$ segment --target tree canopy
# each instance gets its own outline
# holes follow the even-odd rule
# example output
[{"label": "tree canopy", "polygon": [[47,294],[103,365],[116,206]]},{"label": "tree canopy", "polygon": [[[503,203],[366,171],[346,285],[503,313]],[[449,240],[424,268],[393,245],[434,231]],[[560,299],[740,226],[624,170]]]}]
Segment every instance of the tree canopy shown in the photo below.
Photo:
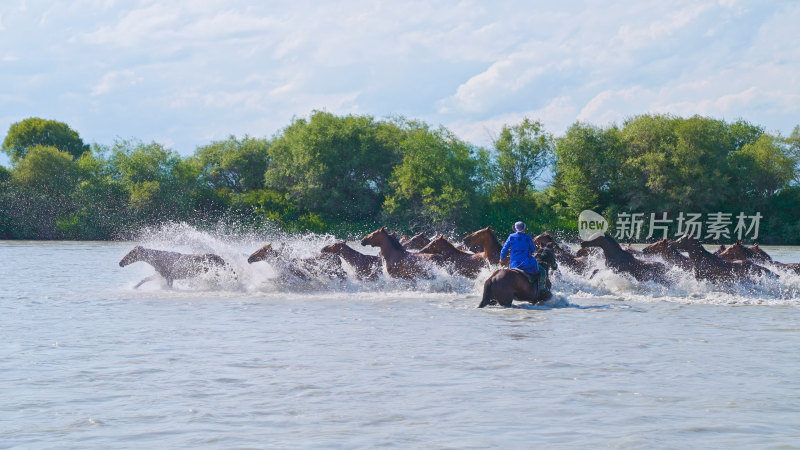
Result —
[{"label": "tree canopy", "polygon": [[788,136],[765,132],[764,127],[741,120],[731,122],[702,116],[682,117],[660,114],[635,115],[621,124],[601,126],[577,122],[555,139],[540,122],[526,118],[503,126],[491,149],[464,142],[447,128],[402,118],[379,120],[367,115],[338,115],[316,110],[308,118],[298,118],[269,138],[230,136],[199,147],[188,158],[157,142],[118,140],[110,145],[85,145],[76,132],[64,123],[31,118],[12,124],[2,146],[11,157],[11,168],[0,167],[0,238],[109,239],[128,236],[141,227],[165,221],[185,221],[199,224],[223,220],[247,227],[276,226],[288,231],[340,232],[351,238],[382,223],[400,231],[464,232],[488,225],[507,230],[517,220],[524,219],[532,230],[573,231],[579,212],[591,208],[612,220],[619,213],[714,213],[764,215],[761,242],[800,243],[800,125]]},{"label": "tree canopy", "polygon": [[90,148],[84,144],[77,132],[73,130],[65,123],[53,120],[47,120],[39,118],[29,118],[11,125],[2,145],[2,150],[10,155],[13,162],[21,161],[30,149],[37,146],[50,146],[71,155],[73,159],[78,157]]}]

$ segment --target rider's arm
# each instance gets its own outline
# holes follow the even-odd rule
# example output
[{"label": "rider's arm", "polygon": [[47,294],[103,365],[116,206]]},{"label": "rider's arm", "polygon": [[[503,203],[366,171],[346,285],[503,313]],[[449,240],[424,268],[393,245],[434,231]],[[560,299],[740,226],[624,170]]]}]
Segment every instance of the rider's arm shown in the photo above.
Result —
[{"label": "rider's arm", "polygon": [[500,259],[503,260],[507,259],[508,255],[510,251],[510,244],[511,240],[509,237],[504,244],[501,250],[500,255]]}]

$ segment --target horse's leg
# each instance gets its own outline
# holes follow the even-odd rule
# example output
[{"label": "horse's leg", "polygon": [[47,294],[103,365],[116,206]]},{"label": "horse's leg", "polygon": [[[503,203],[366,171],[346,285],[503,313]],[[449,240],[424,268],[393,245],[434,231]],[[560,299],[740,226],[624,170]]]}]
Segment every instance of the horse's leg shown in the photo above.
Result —
[{"label": "horse's leg", "polygon": [[514,296],[513,289],[509,289],[508,287],[504,287],[500,289],[496,289],[496,293],[494,297],[501,306],[506,307],[511,307],[513,302]]},{"label": "horse's leg", "polygon": [[482,299],[477,308],[482,308],[486,306],[490,303],[492,294],[492,279],[491,277],[485,281],[484,285],[484,289]]},{"label": "horse's leg", "polygon": [[156,274],[150,276],[145,278],[135,285],[134,288],[135,289],[139,287],[146,282],[156,279],[159,276]]}]

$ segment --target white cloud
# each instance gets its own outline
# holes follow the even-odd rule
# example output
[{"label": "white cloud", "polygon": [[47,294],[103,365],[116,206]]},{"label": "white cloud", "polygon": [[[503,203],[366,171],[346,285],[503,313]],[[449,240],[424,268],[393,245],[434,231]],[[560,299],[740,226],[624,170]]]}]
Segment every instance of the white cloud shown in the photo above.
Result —
[{"label": "white cloud", "polygon": [[126,70],[107,72],[93,88],[90,95],[94,96],[98,96],[110,93],[113,90],[121,86],[129,86],[134,85],[141,81],[141,77],[138,77],[133,70]]},{"label": "white cloud", "polygon": [[[114,136],[169,137],[186,153],[210,137],[238,133],[268,135],[315,108],[338,113],[359,112],[384,117],[394,113],[452,127],[462,138],[483,144],[506,123],[517,123],[523,116],[541,120],[549,131],[559,133],[578,119],[605,125],[639,113],[707,114],[727,118],[745,117],[770,129],[791,130],[800,115],[800,37],[800,6],[790,1],[714,0],[642,1],[533,4],[512,0],[486,4],[471,0],[391,2],[343,1],[329,4],[306,1],[264,4],[238,0],[155,1],[76,0],[43,8],[19,2],[0,5],[0,54],[4,65],[0,80],[6,93],[14,92],[11,116],[41,115],[68,121],[89,141],[109,142]],[[30,33],[44,20],[47,32]]]}]

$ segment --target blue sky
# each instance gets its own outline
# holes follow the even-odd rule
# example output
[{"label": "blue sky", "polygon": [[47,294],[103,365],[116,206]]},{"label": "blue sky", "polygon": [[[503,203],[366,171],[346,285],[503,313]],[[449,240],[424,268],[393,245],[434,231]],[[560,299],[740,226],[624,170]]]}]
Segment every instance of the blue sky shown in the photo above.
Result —
[{"label": "blue sky", "polygon": [[487,146],[504,124],[513,124],[525,117],[541,120],[556,136],[577,120],[606,125],[646,111],[687,116],[698,114],[729,120],[742,118],[787,135],[800,121],[800,1],[614,1],[385,2],[369,1],[312,2],[251,2],[232,0],[148,1],[44,1],[4,0],[0,5],[0,131],[3,137],[12,123],[32,116],[65,121],[89,143],[111,144],[115,138],[133,138],[164,143],[184,155],[192,154],[197,146],[231,135],[271,136],[297,118],[319,109],[339,114],[368,114],[380,118],[397,114],[447,126],[465,140]]}]

